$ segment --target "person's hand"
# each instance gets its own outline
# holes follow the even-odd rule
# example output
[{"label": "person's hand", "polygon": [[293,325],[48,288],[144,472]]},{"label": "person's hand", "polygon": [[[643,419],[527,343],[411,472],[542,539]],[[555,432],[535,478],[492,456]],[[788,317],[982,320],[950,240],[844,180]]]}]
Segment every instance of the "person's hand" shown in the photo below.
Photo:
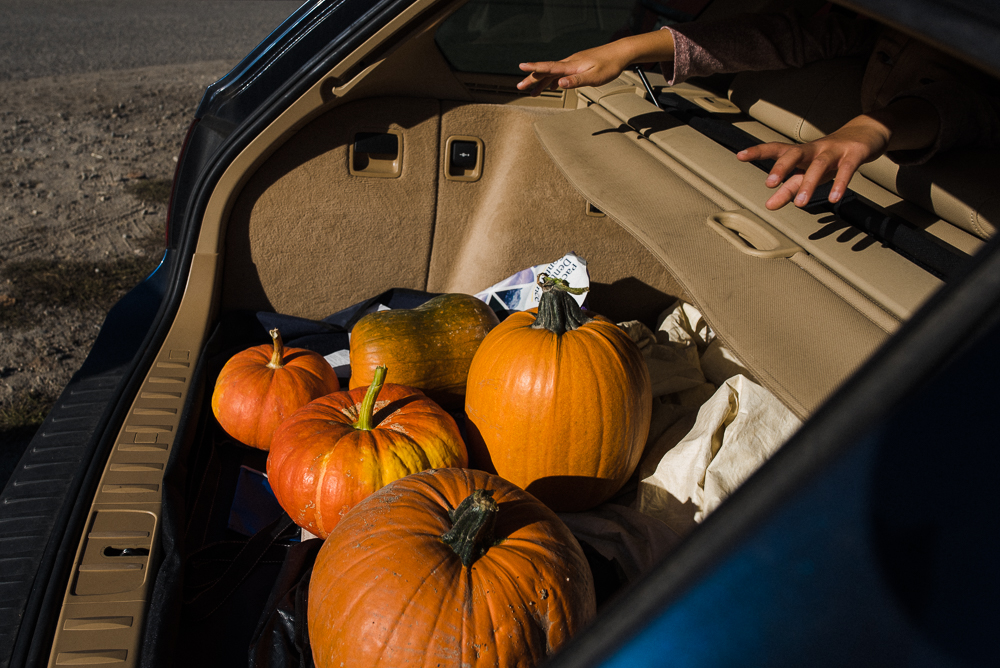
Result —
[{"label": "person's hand", "polygon": [[923,149],[933,145],[941,126],[938,111],[928,102],[918,97],[903,97],[880,109],[856,117],[828,136],[802,145],[773,142],[764,144],[741,151],[737,156],[742,161],[772,159],[776,161],[765,182],[769,188],[779,187],[778,191],[768,199],[764,206],[771,210],[779,209],[792,200],[799,207],[807,205],[817,186],[833,178],[829,201],[835,203],[841,200],[853,175],[861,165],[876,159],[888,151]]},{"label": "person's hand", "polygon": [[829,195],[829,201],[835,203],[842,198],[853,175],[860,166],[877,158],[887,151],[892,134],[887,126],[869,116],[861,115],[826,137],[802,145],[777,142],[765,143],[739,152],[736,157],[744,162],[768,159],[776,161],[764,183],[769,187],[778,189],[764,204],[769,210],[777,210],[793,200],[797,207],[805,206],[811,198],[816,187],[832,178],[834,182]]},{"label": "person's hand", "polygon": [[599,86],[614,80],[629,66],[629,55],[616,42],[576,53],[560,61],[521,63],[519,67],[522,71],[531,73],[516,86],[520,90],[530,90],[532,96],[537,96],[546,89],[560,87],[564,89],[576,88],[582,86]]},{"label": "person's hand", "polygon": [[579,52],[559,61],[521,63],[518,68],[531,74],[517,84],[518,90],[529,90],[534,97],[546,89],[559,87],[569,89],[584,86],[599,86],[613,81],[630,65],[637,63],[672,61],[674,56],[673,36],[670,30],[660,30],[622,38],[613,42]]}]

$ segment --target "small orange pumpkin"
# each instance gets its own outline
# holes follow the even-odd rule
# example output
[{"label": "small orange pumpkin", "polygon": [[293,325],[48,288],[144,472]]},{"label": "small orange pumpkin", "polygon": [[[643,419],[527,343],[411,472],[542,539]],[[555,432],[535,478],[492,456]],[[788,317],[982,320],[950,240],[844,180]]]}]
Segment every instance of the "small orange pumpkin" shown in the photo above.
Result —
[{"label": "small orange pumpkin", "polygon": [[386,366],[376,368],[375,380],[370,387],[332,393],[307,404],[285,421],[275,433],[267,462],[269,483],[280,504],[296,523],[317,536],[326,537],[348,510],[381,487],[401,477],[430,468],[468,465],[467,450],[454,419],[438,405],[418,390],[400,385],[385,383]]},{"label": "small orange pumpkin", "polygon": [[467,438],[474,465],[496,471],[502,477],[523,488],[557,511],[584,511],[609,499],[623,486],[638,465],[650,427],[652,396],[648,369],[637,346],[620,327],[603,318],[587,315],[572,297],[565,281],[540,275],[543,292],[538,309],[512,314],[484,339],[471,365],[466,396]]},{"label": "small orange pumpkin", "polygon": [[316,398],[340,389],[340,383],[331,365],[319,353],[299,348],[285,348],[278,329],[269,331],[273,344],[256,346],[236,354],[224,365],[217,379],[212,396],[212,409],[219,423],[229,435],[244,444],[264,450],[269,449],[273,433],[281,422],[302,406]]},{"label": "small orange pumpkin", "polygon": [[314,661],[318,668],[346,665],[361,668],[416,666],[528,667],[540,663],[596,615],[594,584],[585,556],[572,534],[556,515],[530,495],[498,477],[466,468],[420,472],[390,484],[355,507],[331,534],[317,555],[309,586],[307,620]]},{"label": "small orange pumpkin", "polygon": [[395,382],[419,389],[443,406],[462,407],[469,367],[480,342],[499,321],[496,315],[485,303],[471,295],[453,293],[440,295],[413,309],[398,309],[375,312],[362,317],[352,329],[350,341],[351,389],[371,384],[376,366],[384,364],[392,368]]}]

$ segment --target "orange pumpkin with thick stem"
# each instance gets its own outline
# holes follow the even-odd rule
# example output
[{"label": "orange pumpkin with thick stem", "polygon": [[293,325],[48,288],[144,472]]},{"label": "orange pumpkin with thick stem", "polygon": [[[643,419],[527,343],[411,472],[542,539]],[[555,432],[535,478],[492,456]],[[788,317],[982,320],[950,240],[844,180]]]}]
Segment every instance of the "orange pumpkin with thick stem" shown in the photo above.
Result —
[{"label": "orange pumpkin with thick stem", "polygon": [[499,477],[466,468],[420,472],[390,484],[354,508],[330,535],[317,556],[309,584],[307,620],[314,661],[317,667],[396,668],[403,666],[454,666],[525,667],[539,664],[596,615],[594,584],[585,556],[572,534],[556,515],[530,495]]},{"label": "orange pumpkin with thick stem", "polygon": [[384,364],[393,369],[394,378],[398,383],[419,389],[443,406],[462,408],[469,366],[481,341],[499,321],[496,315],[484,302],[468,294],[452,293],[438,296],[413,309],[398,309],[375,312],[362,317],[352,329],[350,341],[351,389],[370,384],[377,365]]},{"label": "orange pumpkin with thick stem", "polygon": [[649,373],[638,347],[621,328],[603,318],[586,315],[573,298],[566,282],[541,275],[543,292],[538,309],[512,314],[484,339],[471,365],[466,396],[467,438],[473,465],[491,470],[531,493],[557,511],[585,511],[611,498],[626,482],[638,464],[649,432],[652,402]]},{"label": "orange pumpkin with thick stem", "polygon": [[340,390],[340,383],[331,365],[319,353],[299,348],[285,348],[278,329],[269,331],[273,344],[256,346],[234,355],[223,367],[217,379],[212,398],[212,409],[219,423],[228,434],[243,444],[268,451],[275,430],[282,421],[302,406],[316,398]]},{"label": "orange pumpkin with thick stem", "polygon": [[267,463],[269,483],[280,504],[296,523],[317,536],[326,537],[347,511],[372,493],[396,479],[430,468],[466,466],[468,462],[466,447],[454,419],[438,405],[418,390],[400,385],[385,383],[386,366],[376,368],[375,380],[370,387],[332,393],[307,404],[283,423],[275,433]]}]

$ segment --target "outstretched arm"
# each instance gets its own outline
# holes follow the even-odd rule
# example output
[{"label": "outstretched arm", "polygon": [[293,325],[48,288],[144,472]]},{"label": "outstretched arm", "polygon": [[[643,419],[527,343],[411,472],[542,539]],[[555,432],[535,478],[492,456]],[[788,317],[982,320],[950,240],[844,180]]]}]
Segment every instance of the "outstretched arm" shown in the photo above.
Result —
[{"label": "outstretched arm", "polygon": [[630,65],[640,63],[673,61],[674,43],[671,30],[659,30],[648,33],[623,38],[607,44],[576,53],[563,60],[520,64],[520,69],[531,74],[516,85],[519,90],[530,90],[532,95],[536,96],[546,89],[559,87],[567,89],[583,86],[599,86],[614,80]]},{"label": "outstretched arm", "polygon": [[773,14],[747,14],[715,21],[686,23],[644,34],[627,37],[605,45],[579,52],[563,60],[520,64],[520,69],[531,74],[517,85],[520,90],[531,90],[534,96],[551,87],[572,88],[585,85],[601,85],[613,80],[630,65],[657,62],[673,65],[664,67],[663,74],[673,84],[694,76],[703,76],[717,72],[735,72],[798,67],[817,60],[869,53],[877,30],[877,23],[830,14],[822,17],[802,18],[791,12]]},{"label": "outstretched arm", "polygon": [[896,100],[886,107],[857,117],[826,137],[802,145],[773,142],[752,147],[737,154],[737,158],[743,161],[771,159],[776,161],[765,182],[768,187],[779,189],[764,204],[770,210],[779,209],[792,200],[800,208],[808,203],[816,187],[832,178],[834,182],[828,199],[835,204],[842,198],[853,175],[861,165],[872,161],[890,150],[908,150],[924,148],[932,145],[939,131],[940,119],[934,107],[924,100],[913,97],[904,97]]}]

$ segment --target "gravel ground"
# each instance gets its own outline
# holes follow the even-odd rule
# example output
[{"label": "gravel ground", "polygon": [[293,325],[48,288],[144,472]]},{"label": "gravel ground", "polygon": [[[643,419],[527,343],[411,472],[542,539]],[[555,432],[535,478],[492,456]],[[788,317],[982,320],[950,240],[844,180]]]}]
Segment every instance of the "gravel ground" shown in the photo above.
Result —
[{"label": "gravel ground", "polygon": [[5,480],[4,469],[16,460],[58,394],[85,359],[109,307],[155,267],[162,255],[167,197],[180,146],[205,87],[230,69],[232,61],[214,61],[9,81],[0,86],[0,445],[0,488]]},{"label": "gravel ground", "polygon": [[29,79],[45,76],[130,69],[171,63],[198,63],[226,59],[235,64],[300,5],[301,0],[0,0],[0,81]]}]

